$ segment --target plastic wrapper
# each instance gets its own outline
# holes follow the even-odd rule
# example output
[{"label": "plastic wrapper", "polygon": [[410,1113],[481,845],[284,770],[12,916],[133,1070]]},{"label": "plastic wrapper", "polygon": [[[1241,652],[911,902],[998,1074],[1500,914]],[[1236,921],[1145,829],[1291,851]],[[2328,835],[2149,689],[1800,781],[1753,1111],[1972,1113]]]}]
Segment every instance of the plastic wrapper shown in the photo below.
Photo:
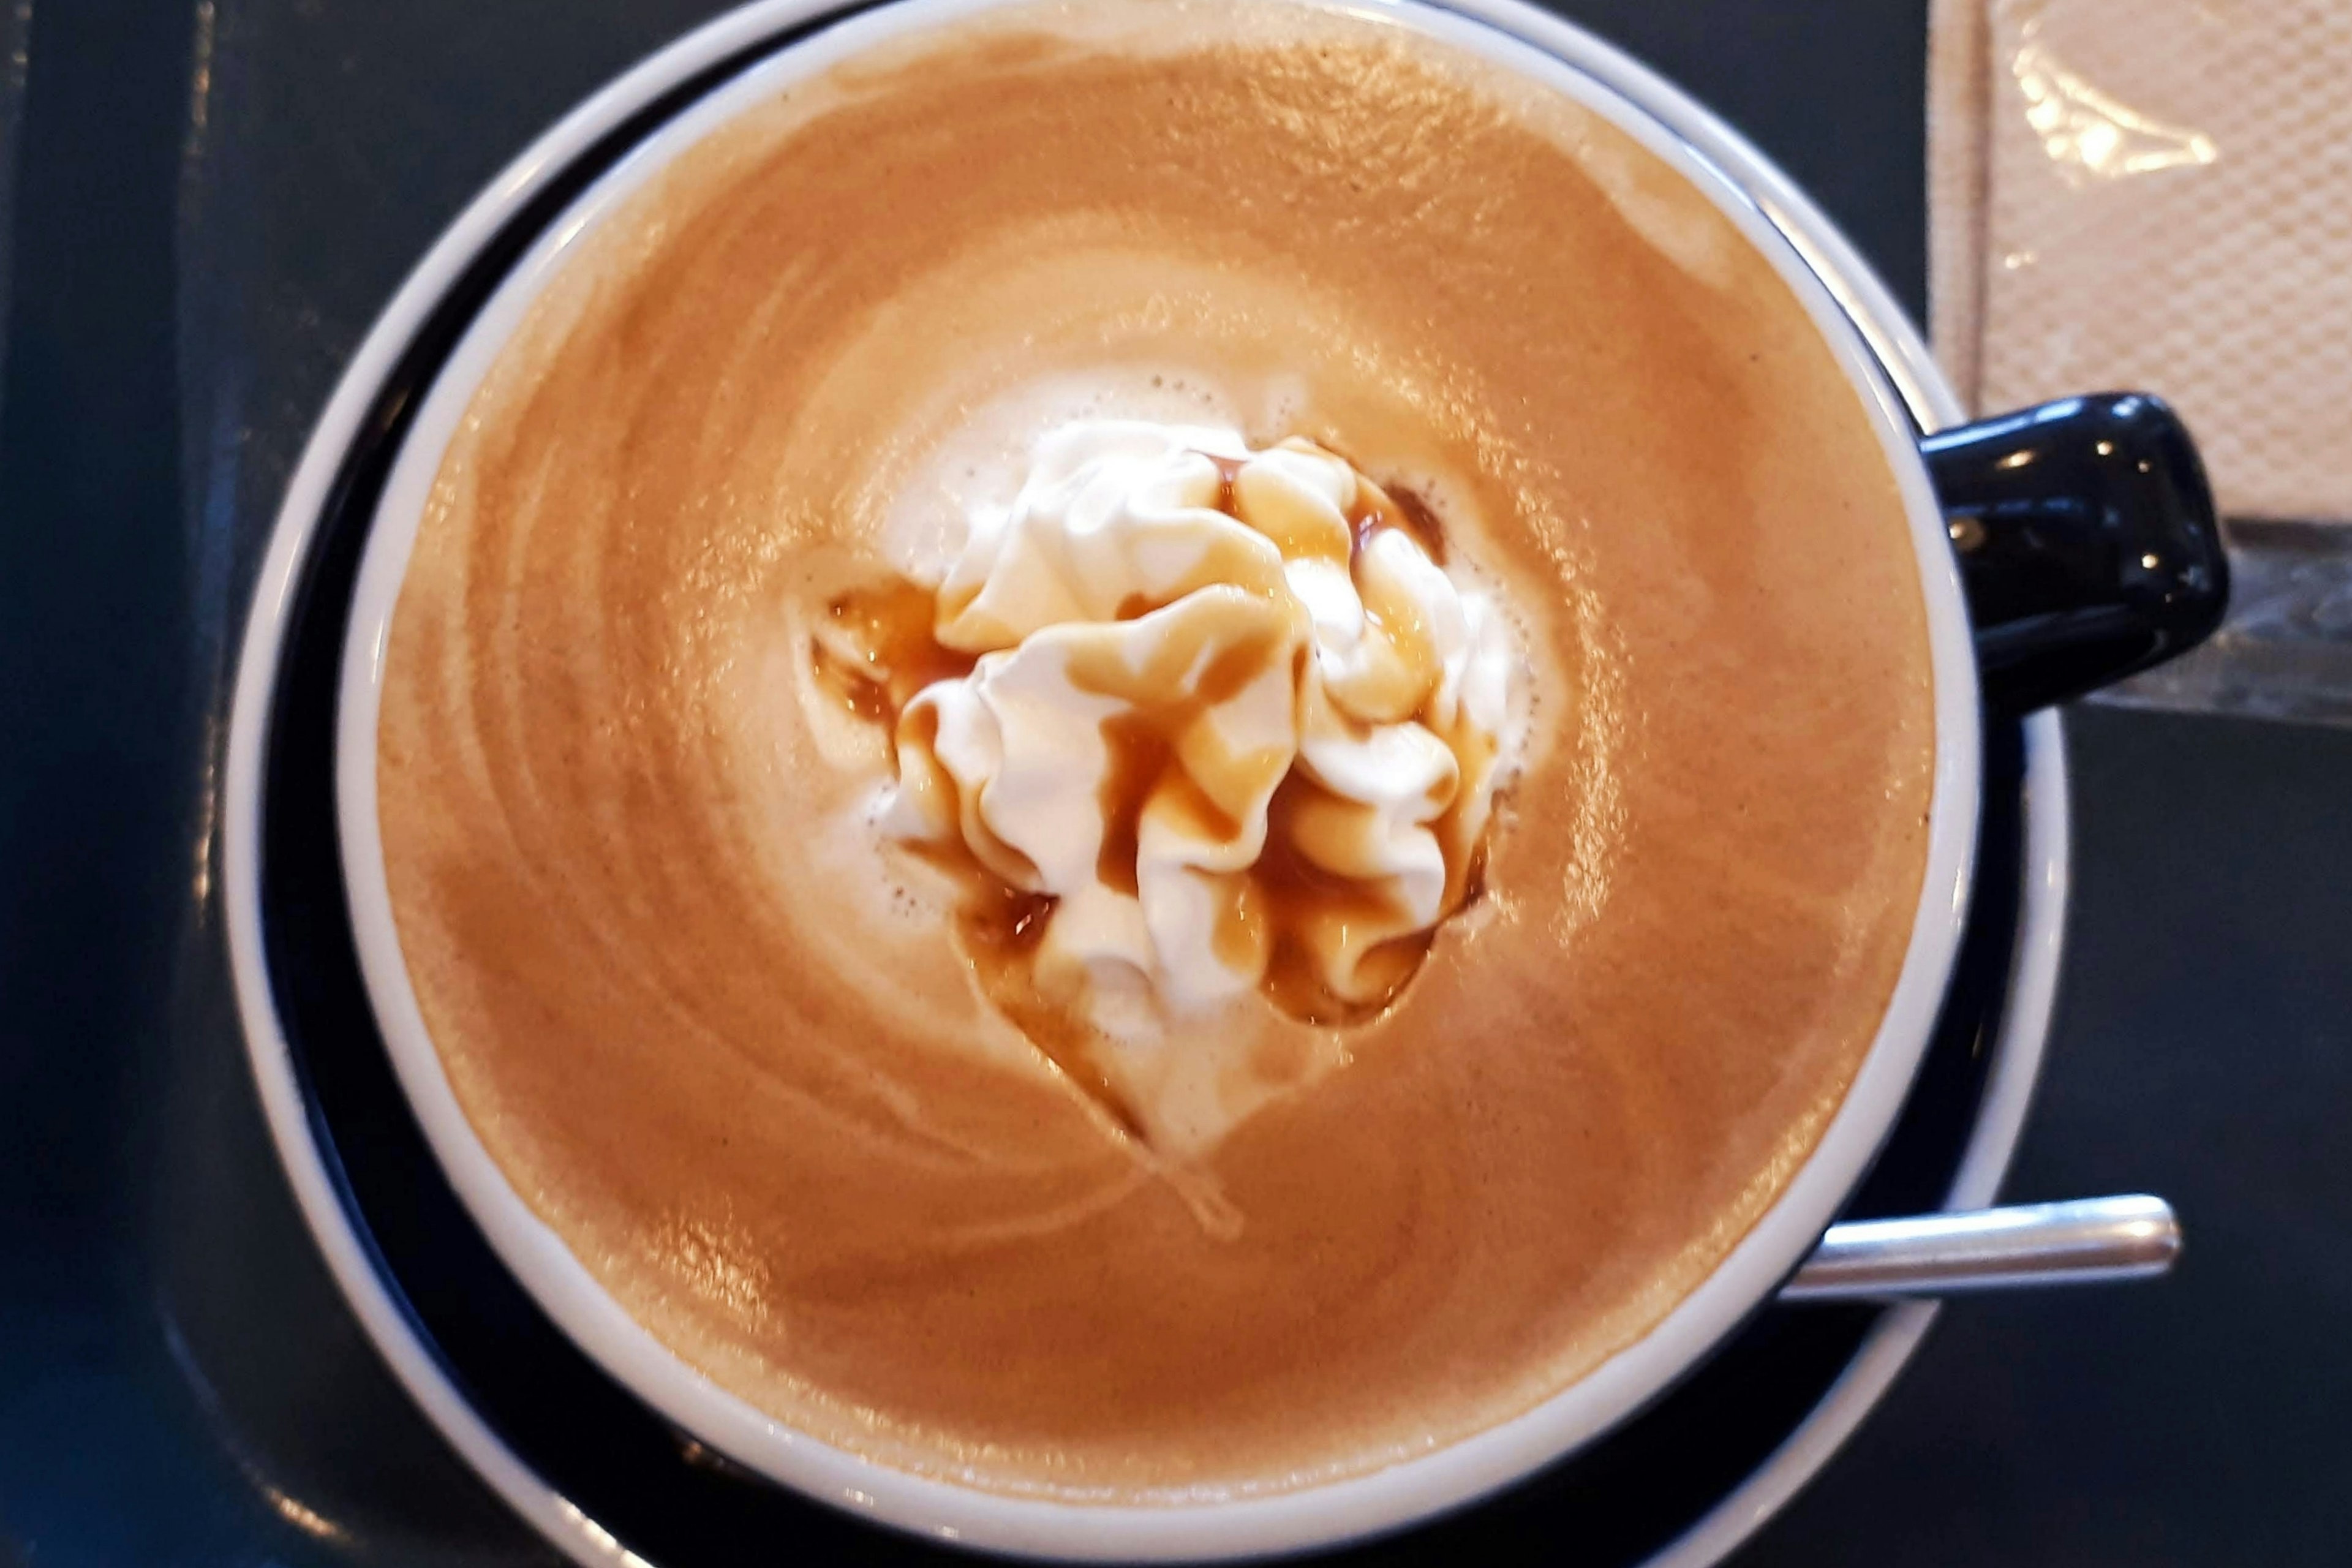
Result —
[{"label": "plastic wrapper", "polygon": [[2104,700],[2352,723],[2352,7],[2305,0],[1935,0],[1930,65],[1931,301],[1936,349],[1965,401],[1984,413],[2074,392],[2131,387],[2173,401],[2198,438],[2231,532],[2234,601],[2230,621],[2206,649],[2117,689]]}]

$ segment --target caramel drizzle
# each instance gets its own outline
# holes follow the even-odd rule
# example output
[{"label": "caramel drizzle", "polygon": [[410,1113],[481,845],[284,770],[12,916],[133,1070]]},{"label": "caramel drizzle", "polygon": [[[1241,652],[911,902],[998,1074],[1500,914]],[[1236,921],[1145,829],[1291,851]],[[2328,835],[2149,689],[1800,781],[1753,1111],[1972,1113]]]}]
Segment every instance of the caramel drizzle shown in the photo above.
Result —
[{"label": "caramel drizzle", "polygon": [[[1309,932],[1338,921],[1397,925],[1406,915],[1381,884],[1333,873],[1299,852],[1289,826],[1297,813],[1327,791],[1294,767],[1274,790],[1265,848],[1225,900],[1213,937],[1218,958],[1240,969],[1264,955],[1261,994],[1284,1015],[1313,1026],[1360,1025],[1389,1009],[1422,966],[1440,924],[1480,895],[1485,844],[1462,844],[1458,798],[1432,825],[1445,853],[1449,884],[1435,923],[1373,945],[1359,963],[1360,994],[1343,997],[1324,983]],[[1269,617],[1267,637],[1239,640],[1186,682],[1202,649],[1198,641],[1171,637],[1148,670],[1130,672],[1115,660],[1074,663],[1073,681],[1130,705],[1101,723],[1108,760],[1097,797],[1105,828],[1095,871],[1104,885],[1131,896],[1138,891],[1139,843],[1146,809],[1177,813],[1197,837],[1230,842],[1243,824],[1200,785],[1197,767],[1206,716],[1262,672],[1280,626]],[[1132,1134],[1139,1129],[1087,1047],[1094,1031],[1083,1022],[1082,997],[1047,994],[1033,961],[1058,899],[1009,886],[960,843],[920,849],[964,886],[956,919],[960,942],[991,1002]],[[969,676],[978,658],[938,641],[939,607],[931,589],[895,574],[837,595],[826,606],[830,636],[812,639],[814,673],[853,715],[883,727],[899,761],[914,696],[936,681]],[[1430,507],[1409,489],[1378,486],[1360,473],[1357,500],[1348,512],[1351,567],[1383,530],[1402,530],[1437,564],[1445,562],[1444,533]],[[1244,460],[1212,456],[1221,477],[1214,507],[1237,520],[1236,480]],[[1162,607],[1139,594],[1117,607],[1122,622]],[[1312,649],[1302,645],[1294,652],[1291,688],[1300,690]],[[1247,772],[1253,759],[1218,758],[1210,773]],[[1469,736],[1440,734],[1459,753]],[[1412,718],[1436,731],[1424,702]]]}]

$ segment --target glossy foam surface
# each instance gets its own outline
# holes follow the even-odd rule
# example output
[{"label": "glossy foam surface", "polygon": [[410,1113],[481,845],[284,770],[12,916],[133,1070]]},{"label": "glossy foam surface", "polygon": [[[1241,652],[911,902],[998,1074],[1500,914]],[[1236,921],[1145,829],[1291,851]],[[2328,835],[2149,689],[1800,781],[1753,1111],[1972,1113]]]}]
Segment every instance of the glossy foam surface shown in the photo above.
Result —
[{"label": "glossy foam surface", "polygon": [[[1875,1026],[1916,900],[1930,746],[1922,618],[1899,502],[1862,408],[1779,279],[1698,196],[1601,123],[1354,28],[1139,53],[1005,33],[798,96],[687,157],[576,260],[493,374],[444,468],[391,640],[381,775],[391,887],[425,1014],[475,1126],[526,1197],[650,1327],[722,1381],[823,1436],[894,1462],[1008,1488],[1108,1491],[1263,1485],[1361,1468],[1523,1409],[1655,1321],[1747,1228],[1817,1136]],[[988,1020],[937,930],[866,944],[807,826],[854,795],[857,766],[793,723],[787,603],[826,574],[866,563],[905,479],[971,406],[1091,365],[1127,385],[1183,378],[1430,486],[1543,620],[1551,747],[1532,763],[1499,834],[1486,920],[1445,939],[1395,1012],[1353,1035],[1349,1068],[1244,1128],[1210,1172],[1244,1226],[1221,1238],[1020,1052],[982,1045]]]}]

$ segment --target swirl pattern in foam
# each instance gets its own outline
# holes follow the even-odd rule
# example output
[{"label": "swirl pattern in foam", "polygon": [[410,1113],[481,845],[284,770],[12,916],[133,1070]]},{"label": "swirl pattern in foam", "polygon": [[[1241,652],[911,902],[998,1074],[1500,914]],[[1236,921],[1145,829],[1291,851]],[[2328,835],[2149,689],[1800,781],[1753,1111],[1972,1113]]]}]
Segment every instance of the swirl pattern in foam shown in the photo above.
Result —
[{"label": "swirl pattern in foam", "polygon": [[[1164,1074],[1128,1070],[1138,1053],[1187,1047],[1164,1026],[1262,989],[1283,1011],[1314,1023],[1359,1018],[1387,1005],[1419,964],[1436,925],[1468,896],[1497,784],[1510,770],[1511,642],[1499,615],[1438,567],[1393,500],[1341,458],[1300,438],[1254,453],[1236,430],[1096,419],[1049,433],[1011,505],[981,508],[938,594],[931,638],[974,661],[969,672],[924,684],[894,716],[898,780],[884,819],[894,837],[968,852],[972,871],[1003,888],[1051,899],[1031,963],[1034,985],[1096,1026],[1090,1055],[1132,1119],[1149,1130],[1165,1123],[1142,1100]],[[883,685],[906,652],[872,640],[823,656],[858,682]]]},{"label": "swirl pattern in foam", "polygon": [[[1923,608],[1901,500],[1867,411],[1780,275],[1682,176],[1577,106],[1354,7],[1097,3],[1013,5],[794,88],[700,142],[584,232],[483,381],[441,462],[385,646],[377,773],[387,884],[421,1014],[467,1117],[516,1191],[624,1307],[692,1364],[799,1432],[911,1472],[1070,1501],[1185,1501],[1364,1473],[1524,1412],[1641,1335],[1713,1268],[1804,1162],[1869,1045],[1916,910],[1934,743]],[[880,840],[867,812],[894,773],[882,718],[983,658],[936,643],[850,714],[811,668],[809,620],[845,589],[874,588],[826,636],[911,623],[929,635],[974,500],[1016,493],[1032,437],[1082,416],[1220,425],[1265,450],[1302,432],[1427,500],[1444,525],[1440,569],[1507,614],[1530,710],[1483,886],[1385,1011],[1334,1030],[1243,994],[1160,1059],[1212,1129],[1285,1085],[1191,1161],[1154,1161],[1034,1048],[1038,1020],[970,977],[1025,970],[1049,903],[1008,883],[981,931],[939,916],[959,884]],[[1398,704],[1383,647],[1334,644],[1323,690]],[[1351,776],[1304,720],[1289,778]],[[1211,1180],[1233,1224],[1209,1227],[1171,1176]],[[1349,584],[1370,611],[1388,546],[1358,556]],[[1314,616],[1317,585],[1286,563],[1285,586]]]}]

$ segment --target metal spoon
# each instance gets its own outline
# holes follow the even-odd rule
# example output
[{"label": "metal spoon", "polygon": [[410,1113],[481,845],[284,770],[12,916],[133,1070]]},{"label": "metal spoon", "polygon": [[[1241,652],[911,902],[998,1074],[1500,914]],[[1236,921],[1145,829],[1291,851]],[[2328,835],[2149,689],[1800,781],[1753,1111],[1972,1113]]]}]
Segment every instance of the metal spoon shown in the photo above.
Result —
[{"label": "metal spoon", "polygon": [[2011,1289],[2109,1282],[2162,1275],[2171,1268],[2182,1247],[2181,1231],[2170,1205],[2157,1196],[2135,1194],[1839,1224],[1830,1227],[1813,1253],[1778,1293],[1781,1302],[1866,1300],[1942,1296]]}]

